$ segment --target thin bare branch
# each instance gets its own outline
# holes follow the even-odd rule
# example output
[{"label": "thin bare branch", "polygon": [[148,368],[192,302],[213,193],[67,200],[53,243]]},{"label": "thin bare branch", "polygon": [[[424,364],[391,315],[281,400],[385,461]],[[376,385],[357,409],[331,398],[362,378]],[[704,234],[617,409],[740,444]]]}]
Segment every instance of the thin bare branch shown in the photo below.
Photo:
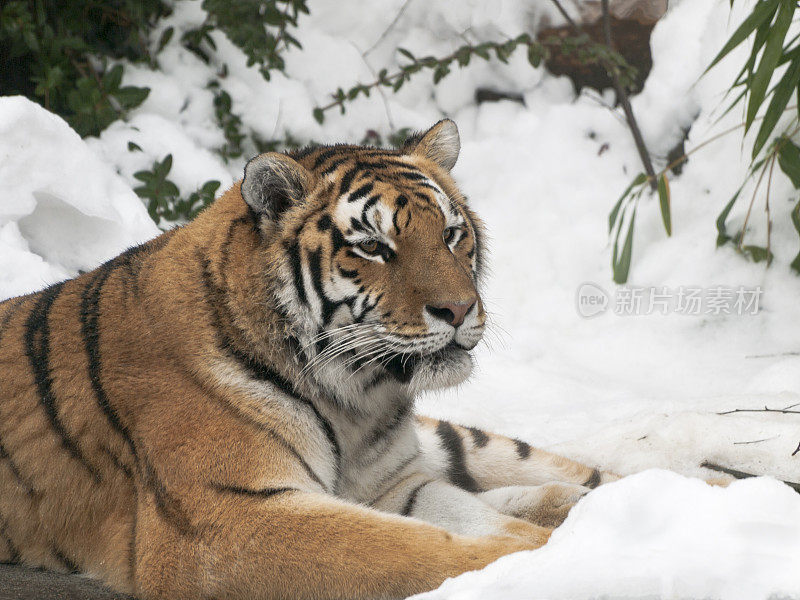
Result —
[{"label": "thin bare branch", "polygon": [[[619,102],[623,109],[626,121],[634,140],[641,161],[647,175],[650,186],[654,192],[657,188],[657,178],[648,149],[645,144],[626,91],[620,81],[616,66],[603,59],[603,65],[610,76]],[[605,44],[609,50],[613,49],[611,36],[610,21],[610,15],[608,5],[608,0],[602,0],[603,20],[603,25]],[[571,18],[559,0],[551,0],[558,10],[577,34],[585,33],[581,26]]]},{"label": "thin bare branch", "polygon": [[414,0],[406,0],[394,18],[391,22],[371,46],[362,53],[365,58],[380,44],[396,25],[402,17],[409,5]]},{"label": "thin bare branch", "polygon": [[775,409],[769,408],[765,406],[763,409],[736,409],[715,413],[721,415],[725,415],[739,413],[765,412],[770,413],[793,414],[800,414],[800,410],[792,410],[788,408],[780,409]]},{"label": "thin bare branch", "polygon": [[[742,479],[756,477],[757,475],[726,467],[707,461],[703,461],[700,466],[711,470],[727,474],[738,479]],[[792,488],[797,492],[800,493],[800,483],[786,481],[780,480],[785,484]]]}]

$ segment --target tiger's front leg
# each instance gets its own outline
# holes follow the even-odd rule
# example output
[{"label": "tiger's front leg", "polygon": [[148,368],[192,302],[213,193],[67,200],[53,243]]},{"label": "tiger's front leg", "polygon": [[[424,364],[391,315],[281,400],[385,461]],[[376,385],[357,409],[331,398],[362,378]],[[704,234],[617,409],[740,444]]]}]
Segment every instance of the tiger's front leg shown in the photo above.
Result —
[{"label": "tiger's front leg", "polygon": [[402,476],[373,502],[372,506],[380,511],[416,518],[441,527],[452,533],[472,537],[497,536],[515,536],[532,543],[537,547],[547,542],[552,529],[524,520],[525,515],[506,514],[490,501],[438,478],[425,470],[423,465],[421,469],[413,469],[409,474]]},{"label": "tiger's front leg", "polygon": [[615,475],[533,447],[522,441],[417,415],[416,427],[423,459],[427,471],[474,495],[475,499],[493,508],[496,512],[522,519],[547,527],[556,527],[565,519],[571,507],[586,493],[601,484],[620,479]]}]

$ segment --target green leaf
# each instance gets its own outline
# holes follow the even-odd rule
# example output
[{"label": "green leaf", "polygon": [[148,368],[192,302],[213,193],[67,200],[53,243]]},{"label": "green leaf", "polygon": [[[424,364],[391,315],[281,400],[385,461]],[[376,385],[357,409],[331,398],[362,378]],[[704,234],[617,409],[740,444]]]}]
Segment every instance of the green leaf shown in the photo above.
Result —
[{"label": "green leaf", "polygon": [[[791,218],[794,228],[800,237],[800,201],[798,201],[791,212]],[[791,261],[790,267],[796,272],[800,274],[800,251],[798,253],[792,262]]]},{"label": "green leaf", "polygon": [[[626,283],[628,276],[631,262],[634,227],[636,215],[636,205],[634,205],[630,220],[622,252],[617,262],[615,255],[613,264],[613,278],[616,283],[621,284]],[[615,253],[616,255],[616,245],[615,247]]]},{"label": "green leaf", "polygon": [[706,72],[719,62],[723,58],[746,39],[760,26],[766,22],[770,22],[778,7],[780,0],[765,0],[758,3],[751,13],[733,34],[707,68]]},{"label": "green leaf", "polygon": [[412,61],[415,61],[415,58],[413,54],[409,51],[403,48],[398,47],[397,50],[398,52]]},{"label": "green leaf", "polygon": [[752,153],[752,157],[755,158],[761,150],[766,142],[773,132],[776,124],[783,113],[793,92],[795,91],[800,83],[800,56],[797,56],[791,63],[789,67],[779,82],[775,87],[772,98],[766,112],[762,123],[757,134]]},{"label": "green leaf", "polygon": [[647,181],[647,175],[644,173],[640,173],[631,183],[622,194],[614,206],[609,216],[609,234],[611,233],[618,214],[623,202],[630,194],[634,187],[641,185]]},{"label": "green leaf", "polygon": [[672,232],[671,215],[671,198],[669,184],[666,175],[662,173],[659,177],[657,186],[658,191],[661,215],[667,235],[671,236]]},{"label": "green leaf", "polygon": [[800,148],[787,138],[783,138],[780,142],[781,146],[778,153],[778,162],[781,169],[790,179],[795,189],[800,189]]},{"label": "green leaf", "polygon": [[716,246],[719,247],[723,245],[733,238],[727,234],[725,223],[729,214],[737,200],[742,190],[743,185],[737,191],[718,216],[716,223],[718,234],[716,242]]},{"label": "green leaf", "polygon": [[129,141],[127,146],[129,151],[131,152],[138,151],[143,151],[141,147],[137,144],[131,141]]},{"label": "green leaf", "polygon": [[123,73],[123,65],[117,64],[105,73],[102,78],[103,85],[109,93],[112,93],[118,89],[121,82]]},{"label": "green leaf", "polygon": [[456,58],[458,62],[459,66],[463,67],[468,65],[471,57],[471,53],[469,47],[464,46],[458,49],[455,54]]},{"label": "green leaf", "polygon": [[537,44],[532,43],[528,47],[527,57],[529,62],[534,68],[538,68],[540,66],[542,59],[542,51],[541,47]]},{"label": "green leaf", "polygon": [[174,34],[174,28],[170,26],[165,29],[162,33],[159,39],[156,50],[156,54],[160,53],[169,42]]},{"label": "green leaf", "polygon": [[324,115],[324,111],[321,107],[316,107],[313,111],[313,116],[316,121],[320,124],[323,124],[325,116]]},{"label": "green leaf", "polygon": [[140,105],[148,97],[150,90],[149,88],[126,86],[119,89],[112,94],[120,103],[124,109],[131,109]]},{"label": "green leaf", "polygon": [[750,91],[747,108],[745,132],[747,131],[755,118],[758,110],[764,100],[768,85],[782,53],[783,43],[795,10],[795,3],[788,0],[783,0],[780,4],[777,16],[770,29],[766,43],[758,66],[749,87]]}]

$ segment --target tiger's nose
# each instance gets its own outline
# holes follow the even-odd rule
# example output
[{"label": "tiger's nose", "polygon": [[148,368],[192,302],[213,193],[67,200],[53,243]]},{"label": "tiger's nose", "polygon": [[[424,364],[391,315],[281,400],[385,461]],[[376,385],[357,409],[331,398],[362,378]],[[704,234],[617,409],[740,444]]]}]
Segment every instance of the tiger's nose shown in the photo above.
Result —
[{"label": "tiger's nose", "polygon": [[475,300],[465,302],[448,302],[432,305],[426,305],[426,311],[434,317],[442,320],[454,327],[458,327],[462,324],[467,313],[472,309],[476,302]]}]

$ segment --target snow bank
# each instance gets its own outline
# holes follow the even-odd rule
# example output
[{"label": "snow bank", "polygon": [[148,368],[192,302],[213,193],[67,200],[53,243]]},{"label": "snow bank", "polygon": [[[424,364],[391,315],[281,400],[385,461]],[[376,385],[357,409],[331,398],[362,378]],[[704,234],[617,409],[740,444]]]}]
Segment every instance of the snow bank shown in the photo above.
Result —
[{"label": "snow bank", "polygon": [[438,590],[413,598],[431,600],[530,600],[540,598],[574,600],[597,598],[715,598],[723,600],[764,600],[775,597],[800,597],[800,496],[782,483],[766,478],[737,481],[724,490],[666,471],[650,470],[601,487],[583,499],[542,549],[506,556],[483,570],[446,581]]},{"label": "snow bank", "polygon": [[1,97],[0,102],[0,299],[40,289],[46,285],[94,267],[128,247],[159,233],[140,200],[127,183],[99,158],[63,120],[23,97]]}]

